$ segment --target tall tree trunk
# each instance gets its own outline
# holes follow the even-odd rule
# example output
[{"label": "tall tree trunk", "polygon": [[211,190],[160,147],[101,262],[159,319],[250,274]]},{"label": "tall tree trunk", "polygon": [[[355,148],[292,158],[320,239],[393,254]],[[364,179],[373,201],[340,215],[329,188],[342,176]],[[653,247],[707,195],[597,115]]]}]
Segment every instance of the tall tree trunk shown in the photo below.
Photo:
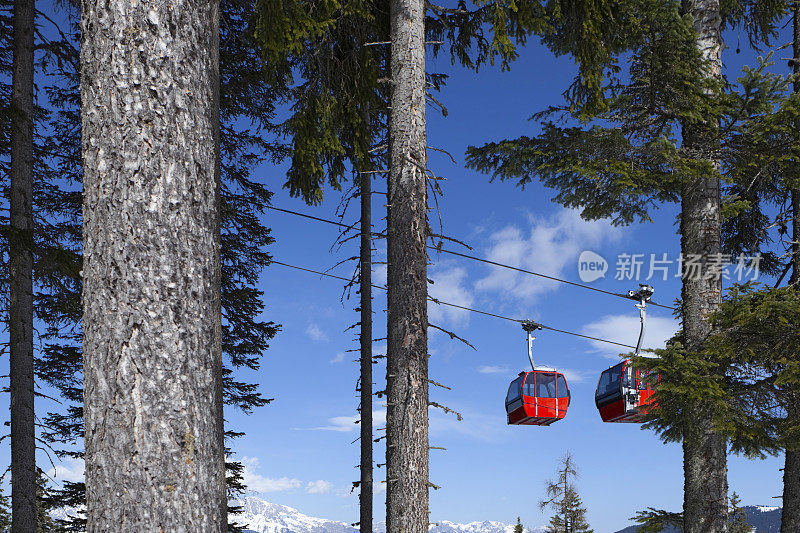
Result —
[{"label": "tall tree trunk", "polygon": [[[716,276],[706,277],[706,263],[721,252],[720,225],[720,180],[716,177],[698,179],[685,187],[682,199],[681,228],[683,257],[699,255],[703,265],[702,276],[684,278],[682,290],[684,331],[687,347],[691,350],[697,350],[712,331],[707,317],[721,303],[721,279]],[[727,451],[725,438],[712,430],[711,414],[699,406],[687,424],[683,446],[684,458],[684,531],[688,533],[725,532],[728,526],[727,497]],[[683,5],[694,18],[698,47],[711,66],[710,76],[721,76],[721,42],[719,4],[717,0],[688,0]],[[707,139],[708,131],[702,126],[684,127],[684,147],[709,153],[712,147]],[[710,163],[716,167],[716,161]]]},{"label": "tall tree trunk", "polygon": [[[783,507],[781,519],[781,533],[790,533],[800,531],[800,449],[787,447],[785,454],[785,460],[783,480]],[[791,189],[792,215],[792,272],[790,283],[797,287],[800,280],[800,189]],[[800,92],[800,6],[797,1],[792,3],[793,19],[793,68],[796,78],[793,85],[794,92]],[[787,416],[795,420],[800,419],[800,401],[791,395]]]},{"label": "tall tree trunk", "polygon": [[219,15],[217,10],[210,48],[210,63],[214,66],[209,73],[211,77],[212,101],[212,122],[214,150],[214,168],[215,204],[213,236],[215,240],[213,247],[214,254],[213,261],[214,270],[212,284],[214,288],[212,309],[214,316],[219,318],[214,321],[213,352],[216,356],[214,362],[214,400],[217,420],[216,431],[217,445],[222,457],[222,482],[218,488],[217,499],[220,514],[222,518],[219,522],[219,533],[225,533],[229,530],[228,519],[228,494],[225,445],[224,390],[224,366],[222,358],[222,293],[221,234],[221,182],[222,178],[221,153],[221,120],[220,97],[221,83],[219,61],[220,44]]},{"label": "tall tree trunk", "polygon": [[[360,248],[360,401],[361,446],[360,463],[360,517],[359,524],[361,533],[372,533],[373,513],[373,460],[372,371],[372,300],[371,271],[372,267],[371,230],[371,174],[364,172],[370,170],[365,165],[360,176],[361,223]],[[368,125],[370,119],[368,109],[364,114]]]},{"label": "tall tree trunk", "polygon": [[424,0],[392,0],[390,10],[391,61],[392,85],[391,92],[390,139],[388,276],[387,422],[387,532],[392,533],[425,533],[428,529],[429,520],[428,489],[429,483],[427,309],[427,257],[426,253],[427,219],[425,90]]},{"label": "tall tree trunk", "polygon": [[[685,187],[682,195],[681,228],[681,244],[683,257],[700,256],[703,267],[701,276],[684,276],[682,290],[684,334],[688,350],[697,350],[712,331],[707,316],[721,304],[721,278],[717,276],[706,276],[708,262],[721,253],[720,180],[717,176],[700,178]],[[712,430],[711,414],[700,405],[687,422],[683,445],[684,461],[684,532],[689,533],[714,533],[728,531],[727,487],[727,445],[725,437]],[[698,49],[710,67],[709,76],[721,77],[721,20],[718,0],[684,0],[683,9],[693,17]],[[713,135],[714,125],[696,125],[685,125],[683,130],[684,148],[711,156],[714,146],[708,138]],[[713,167],[719,166],[717,161],[708,160]]]},{"label": "tall tree trunk", "polygon": [[193,0],[148,3],[108,0],[102,3],[84,2],[82,9],[81,82],[84,179],[84,242],[83,335],[87,513],[89,533],[113,531],[224,531],[226,519],[220,504],[225,481],[219,412],[220,332],[220,288],[217,149],[218,2]]},{"label": "tall tree trunk", "polygon": [[15,0],[13,18],[14,35],[13,44],[11,160],[10,221],[12,232],[9,249],[10,269],[10,306],[9,310],[10,356],[12,529],[12,533],[36,533],[37,527],[34,396],[33,303],[33,212],[34,50],[34,28],[35,6],[34,0]]}]

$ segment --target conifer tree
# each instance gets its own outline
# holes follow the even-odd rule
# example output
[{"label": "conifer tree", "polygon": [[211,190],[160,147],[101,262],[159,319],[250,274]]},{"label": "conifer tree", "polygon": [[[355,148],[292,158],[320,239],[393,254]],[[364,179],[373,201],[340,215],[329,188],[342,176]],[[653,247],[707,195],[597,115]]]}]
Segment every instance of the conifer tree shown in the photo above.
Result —
[{"label": "conifer tree", "polygon": [[[223,423],[219,412],[222,390],[218,152],[218,4],[187,2],[153,6],[111,1],[103,7],[85,4],[81,14],[81,76],[84,191],[83,336],[87,511],[87,532],[116,530],[122,523],[126,529],[198,530],[221,533],[226,530],[224,456],[221,439]],[[141,43],[162,43],[154,48]]]},{"label": "conifer tree", "polygon": [[388,293],[386,465],[387,479],[387,532],[427,531],[429,520],[428,494],[429,488],[427,302],[427,182],[425,39],[425,0],[390,0],[391,69],[391,109],[389,121],[390,159],[387,193],[388,215],[387,229]]},{"label": "conifer tree", "polygon": [[[580,207],[585,218],[611,217],[616,224],[627,224],[636,219],[649,220],[649,210],[662,201],[682,202],[681,232],[683,257],[700,258],[700,275],[689,276],[684,264],[682,303],[684,357],[694,361],[687,368],[706,372],[699,380],[710,379],[709,371],[721,379],[724,369],[701,359],[700,350],[710,331],[706,316],[718,306],[721,292],[720,276],[708,275],[713,259],[722,253],[720,190],[720,173],[733,174],[734,161],[753,153],[753,146],[732,132],[743,132],[751,113],[762,112],[780,99],[781,81],[764,74],[762,67],[744,72],[741,92],[727,93],[720,74],[720,5],[713,2],[644,2],[626,3],[625,17],[605,17],[600,35],[581,45],[598,47],[609,54],[594,65],[618,69],[614,56],[627,49],[629,83],[613,81],[599,92],[604,96],[567,93],[567,106],[536,115],[542,122],[543,132],[537,137],[506,141],[468,150],[468,164],[502,179],[511,178],[523,186],[535,176],[559,191],[555,200],[568,207]],[[661,436],[683,440],[685,480],[684,518],[686,531],[723,531],[727,524],[726,449],[724,439],[713,427],[715,401],[695,397],[688,403],[691,393],[684,396],[684,418]],[[755,37],[768,30],[784,6],[771,4],[753,22]],[[603,119],[589,127],[560,127],[545,119],[557,112],[580,120]],[[753,6],[739,6],[726,13],[726,23],[734,23]],[[747,209],[747,201],[726,205],[729,216]],[[768,98],[751,97],[757,85]],[[555,42],[569,51],[569,43]]]},{"label": "conifer tree", "polygon": [[729,533],[752,533],[753,528],[747,521],[747,514],[745,510],[740,507],[741,500],[734,490],[730,498],[730,520]]},{"label": "conifer tree", "polygon": [[[681,190],[681,217],[680,221],[681,251],[684,258],[699,257],[701,265],[698,275],[692,275],[685,264],[681,294],[684,341],[689,350],[697,351],[712,331],[706,317],[720,305],[722,292],[722,277],[713,275],[713,260],[722,253],[721,220],[721,183],[719,172],[720,161],[715,157],[719,138],[717,131],[721,124],[712,117],[697,117],[681,121],[682,150],[697,154],[695,162],[704,168],[696,178],[685,182]],[[727,444],[724,436],[713,427],[711,414],[700,403],[695,410],[691,408],[684,426],[683,443],[684,469],[684,529],[685,533],[724,532],[727,528]],[[722,80],[722,48],[720,4],[712,0],[688,0],[682,10],[691,17],[697,46],[704,64],[704,79]],[[708,95],[713,98],[720,97],[717,91],[709,90]]]},{"label": "conifer tree", "polygon": [[[388,220],[389,276],[389,324],[387,364],[387,526],[390,531],[427,528],[428,460],[427,423],[427,344],[425,248],[430,232],[427,219],[427,161],[424,120],[428,84],[438,87],[443,77],[425,72],[424,63],[426,34],[432,42],[447,36],[453,60],[472,67],[499,56],[504,63],[515,57],[512,38],[521,42],[541,20],[538,3],[522,3],[520,9],[507,2],[497,2],[468,11],[464,5],[454,10],[424,2],[368,2],[355,0],[330,2],[259,2],[259,20],[256,33],[264,49],[265,59],[277,73],[278,84],[296,72],[302,80],[290,96],[294,108],[284,130],[293,141],[287,187],[310,204],[322,201],[324,184],[339,188],[347,162],[362,170],[377,133],[387,126],[396,130],[391,134]],[[362,510],[360,524],[362,531],[369,531],[365,506],[371,473],[365,476],[364,468],[371,468],[368,450],[369,417],[362,420]],[[392,64],[389,86],[392,115],[387,117],[381,62],[391,50]],[[406,32],[403,20],[413,13],[413,43],[397,44],[393,31]],[[362,417],[367,411],[365,383],[371,378],[362,372]],[[491,22],[495,31],[492,40],[483,39],[485,22]],[[395,76],[413,74],[411,86]],[[415,339],[410,349],[400,345],[403,339]],[[362,337],[362,346],[370,340]]]},{"label": "conifer tree", "polygon": [[521,523],[520,517],[517,517],[517,522],[514,527],[514,533],[524,533],[524,528],[522,524]]},{"label": "conifer tree", "polygon": [[574,484],[574,480],[578,475],[571,455],[569,451],[561,460],[561,465],[556,479],[546,481],[546,497],[539,502],[540,509],[550,508],[557,512],[551,518],[547,533],[592,533],[585,516],[586,510],[583,506],[581,499]]},{"label": "conifer tree", "polygon": [[[268,230],[259,220],[259,214],[271,196],[263,185],[249,175],[254,165],[280,157],[282,148],[263,135],[273,129],[272,120],[276,95],[263,84],[263,66],[248,29],[253,5],[239,0],[229,0],[221,4],[220,51],[221,70],[222,184],[222,306],[226,316],[222,326],[222,348],[225,356],[224,399],[226,405],[247,412],[268,402],[254,384],[233,378],[233,369],[257,369],[260,357],[278,328],[274,323],[257,319],[264,309],[263,294],[256,287],[259,275],[270,260],[265,248],[273,241]],[[45,420],[43,437],[53,446],[69,444],[60,454],[73,457],[82,455],[79,445],[82,437],[81,337],[80,282],[81,209],[80,118],[78,114],[77,35],[70,27],[61,33],[63,41],[49,43],[43,70],[58,83],[45,88],[54,119],[49,126],[58,140],[47,147],[49,156],[56,162],[60,183],[66,189],[51,188],[37,208],[48,225],[40,230],[47,235],[37,243],[37,278],[42,292],[36,297],[37,317],[47,324],[45,348],[39,356],[36,372],[41,379],[58,390],[66,401],[66,410],[50,413]],[[78,507],[84,504],[84,483],[65,482],[53,497]],[[237,462],[227,462],[229,495],[232,500],[242,494],[241,467]],[[69,518],[63,526],[71,531],[84,531],[85,519],[79,516]],[[242,436],[239,432],[227,431],[227,440]],[[242,127],[242,118],[249,119],[250,127]],[[232,522],[237,508],[231,507],[229,511]]]},{"label": "conifer tree", "polygon": [[0,533],[10,533],[11,529],[11,518],[10,507],[9,503],[8,498],[5,494],[0,494]]},{"label": "conifer tree", "polygon": [[[781,517],[781,533],[800,530],[800,447],[786,443],[783,482],[783,509]],[[792,275],[790,279],[790,284],[796,287],[800,286],[800,183],[794,183],[790,190],[790,194],[792,214],[792,227],[791,263]],[[793,57],[792,64],[794,77],[793,90],[796,96],[800,91],[800,5],[796,2],[792,2],[793,41],[792,45]],[[798,420],[800,416],[800,390],[796,389],[791,392],[787,408],[787,418]],[[790,168],[796,172],[786,172],[792,178],[800,177],[794,168]]]},{"label": "conifer tree", "polygon": [[37,533],[64,533],[63,530],[57,522],[51,515],[52,512],[57,510],[64,505],[58,500],[53,497],[53,489],[49,486],[47,477],[41,469],[37,469]]},{"label": "conifer tree", "polygon": [[12,529],[13,533],[35,533],[37,528],[36,499],[36,442],[34,402],[33,254],[34,128],[34,34],[35,6],[33,0],[15,0],[13,14],[13,68],[10,109],[11,125],[10,162],[9,271],[10,295],[9,317],[11,417],[11,445]]},{"label": "conifer tree", "polygon": [[[728,362],[731,370],[728,374],[724,399],[726,409],[718,424],[730,437],[733,449],[748,455],[755,456],[786,451],[788,461],[792,455],[788,452],[797,450],[797,439],[800,432],[800,420],[791,409],[800,386],[800,374],[797,355],[800,351],[796,333],[800,323],[800,296],[796,285],[778,288],[761,287],[751,285],[737,286],[730,289],[720,309],[713,318],[717,333],[710,339],[706,349],[710,358]],[[792,504],[791,495],[798,480],[787,479],[784,474],[784,496],[789,495],[789,501],[784,503],[784,509]],[[782,528],[791,531],[793,509],[788,509],[788,518],[782,520]]]}]

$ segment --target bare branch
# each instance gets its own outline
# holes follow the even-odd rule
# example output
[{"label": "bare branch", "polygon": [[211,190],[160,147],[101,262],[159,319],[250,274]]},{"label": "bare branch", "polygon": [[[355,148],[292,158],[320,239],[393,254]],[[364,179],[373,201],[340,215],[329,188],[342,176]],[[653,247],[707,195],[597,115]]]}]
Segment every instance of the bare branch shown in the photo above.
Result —
[{"label": "bare branch", "polygon": [[435,381],[430,379],[426,379],[429,383],[440,387],[448,390],[452,390],[451,388]]},{"label": "bare branch", "polygon": [[463,421],[463,416],[458,412],[438,403],[429,401],[428,404],[429,406],[438,408],[442,410],[446,413],[451,414],[449,413],[455,414],[458,421]]},{"label": "bare branch", "polygon": [[429,322],[428,326],[441,331],[448,335],[452,339],[458,340],[462,342],[471,348],[477,351],[475,347],[465,339],[450,331]]}]

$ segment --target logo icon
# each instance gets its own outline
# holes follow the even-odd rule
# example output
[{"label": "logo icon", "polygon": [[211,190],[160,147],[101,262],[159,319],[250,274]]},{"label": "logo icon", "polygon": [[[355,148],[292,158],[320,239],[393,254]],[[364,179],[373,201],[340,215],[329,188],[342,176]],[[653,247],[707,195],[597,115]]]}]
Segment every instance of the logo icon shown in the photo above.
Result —
[{"label": "logo icon", "polygon": [[588,283],[604,277],[608,269],[608,264],[605,258],[594,252],[586,250],[581,253],[578,259],[578,272],[580,280]]}]

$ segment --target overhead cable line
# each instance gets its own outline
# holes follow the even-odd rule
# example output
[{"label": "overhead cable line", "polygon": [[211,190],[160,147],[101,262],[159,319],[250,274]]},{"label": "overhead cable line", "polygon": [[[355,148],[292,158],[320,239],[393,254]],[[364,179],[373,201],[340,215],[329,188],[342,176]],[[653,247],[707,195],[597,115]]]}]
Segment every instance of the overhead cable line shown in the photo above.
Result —
[{"label": "overhead cable line", "polygon": [[[429,249],[481,262],[495,266],[511,270],[578,287],[605,294],[626,299],[630,299],[626,294],[618,293],[567,280],[544,274],[474,256],[446,249],[431,245],[426,245]],[[350,229],[354,229],[355,225],[350,225],[294,211],[267,205],[266,207],[270,209],[337,226]],[[653,302],[649,302],[650,305],[672,310],[673,308],[669,306]],[[382,234],[375,232],[369,232],[374,236],[383,236]]]},{"label": "overhead cable line", "polygon": [[[437,304],[464,310],[475,313],[518,323],[526,323],[530,321],[510,317],[476,309],[447,302],[428,296],[428,300]],[[544,329],[560,333],[574,336],[586,339],[610,344],[626,348],[636,349],[636,347],[622,343],[559,329],[542,324],[538,324]],[[348,282],[352,282],[352,279],[320,271],[294,265],[274,260],[270,263],[298,270]],[[386,291],[388,287],[372,284],[372,288],[377,288]]]}]

